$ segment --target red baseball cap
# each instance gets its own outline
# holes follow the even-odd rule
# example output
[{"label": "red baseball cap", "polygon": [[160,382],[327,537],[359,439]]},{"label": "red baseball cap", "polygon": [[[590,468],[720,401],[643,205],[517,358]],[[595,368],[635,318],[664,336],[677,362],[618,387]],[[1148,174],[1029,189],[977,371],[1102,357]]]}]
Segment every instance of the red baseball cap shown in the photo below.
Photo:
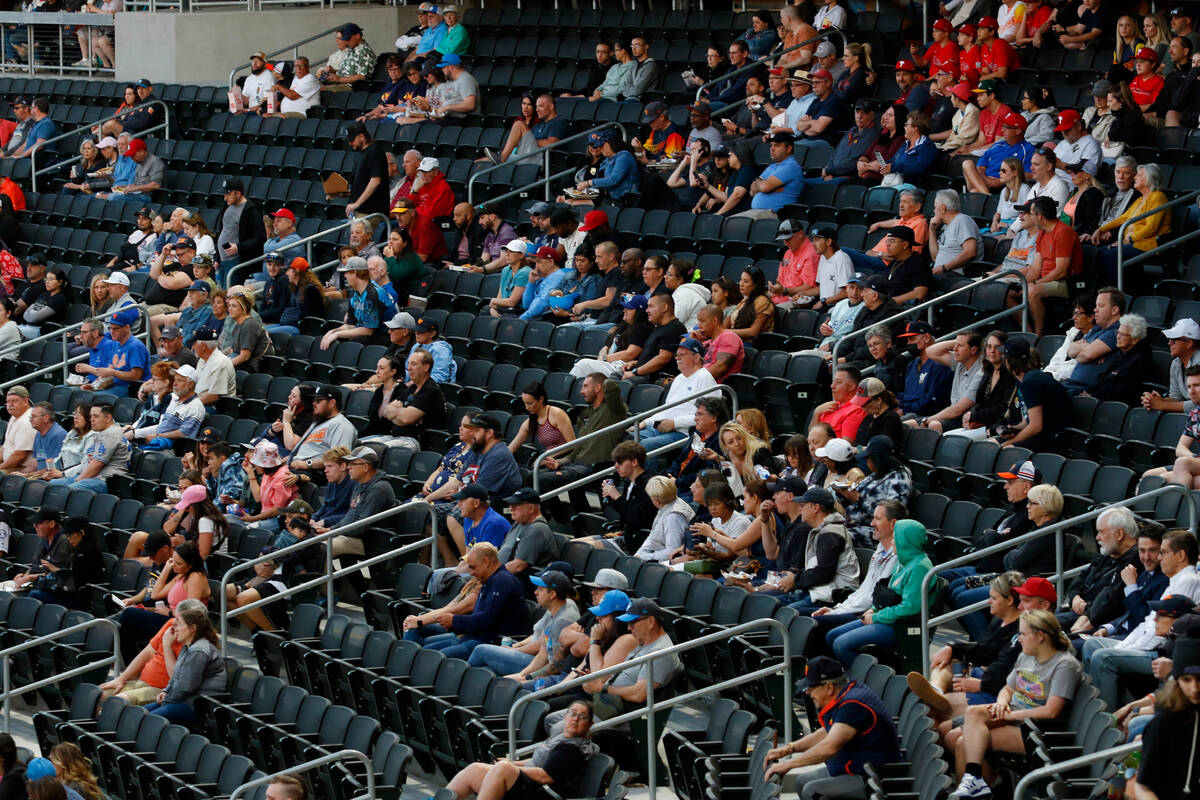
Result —
[{"label": "red baseball cap", "polygon": [[1045,578],[1039,577],[1029,577],[1020,587],[1014,587],[1012,591],[1020,595],[1042,598],[1053,604],[1057,602],[1057,593],[1053,584]]},{"label": "red baseball cap", "polygon": [[126,157],[131,157],[137,153],[142,152],[147,150],[146,142],[140,138],[133,138],[130,142],[126,150],[123,155]]},{"label": "red baseball cap", "polygon": [[958,27],[957,33],[963,35],[967,35],[973,38],[976,36],[977,26],[968,23]]},{"label": "red baseball cap", "polygon": [[293,222],[296,222],[295,214],[291,211],[285,208],[272,212],[272,216],[278,218],[282,217],[288,219]]},{"label": "red baseball cap", "polygon": [[998,29],[998,23],[996,18],[989,16],[981,19],[977,24],[977,28],[988,28],[994,31]]},{"label": "red baseball cap", "polygon": [[289,268],[297,272],[303,272],[308,270],[310,266],[308,261],[302,257],[294,257],[288,267]]},{"label": "red baseball cap", "polygon": [[832,73],[825,69],[818,69],[811,72],[809,76],[811,80],[822,79],[832,81],[833,79]]},{"label": "red baseball cap", "polygon": [[579,230],[586,233],[594,229],[609,223],[609,219],[606,212],[599,210],[594,210],[587,213]]},{"label": "red baseball cap", "polygon": [[972,92],[968,84],[964,83],[958,83],[948,88],[948,91],[964,103],[970,103],[972,98]]},{"label": "red baseball cap", "polygon": [[533,258],[553,260],[556,263],[561,263],[562,257],[557,249],[544,245],[539,248]]},{"label": "red baseball cap", "polygon": [[1071,109],[1065,109],[1060,111],[1057,117],[1057,124],[1055,128],[1055,132],[1064,132],[1069,130],[1082,119],[1078,111]]},{"label": "red baseball cap", "polygon": [[941,18],[934,23],[932,27],[934,30],[953,31],[953,26],[947,19]]},{"label": "red baseball cap", "polygon": [[895,71],[906,71],[915,73],[917,70],[915,64],[910,60],[904,60],[902,59],[895,64]]},{"label": "red baseball cap", "polygon": [[1149,61],[1153,63],[1158,63],[1158,57],[1154,47],[1143,46],[1134,56],[1135,59],[1140,59]]},{"label": "red baseball cap", "polygon": [[1019,128],[1022,132],[1027,128],[1028,122],[1020,113],[1015,112],[1011,112],[1002,119],[1002,127],[1012,127]]}]

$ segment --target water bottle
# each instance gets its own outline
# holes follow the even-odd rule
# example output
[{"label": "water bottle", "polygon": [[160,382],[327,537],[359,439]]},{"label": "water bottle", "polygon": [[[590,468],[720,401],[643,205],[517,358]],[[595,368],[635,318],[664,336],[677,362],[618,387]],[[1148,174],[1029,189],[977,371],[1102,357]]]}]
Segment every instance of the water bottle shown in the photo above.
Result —
[{"label": "water bottle", "polygon": [[764,480],[768,480],[770,475],[769,470],[765,467],[761,465],[756,465],[754,469],[755,473],[759,479]]},{"label": "water bottle", "polygon": [[510,648],[514,645],[516,640],[510,636],[504,636],[501,640],[501,646],[503,647]]}]

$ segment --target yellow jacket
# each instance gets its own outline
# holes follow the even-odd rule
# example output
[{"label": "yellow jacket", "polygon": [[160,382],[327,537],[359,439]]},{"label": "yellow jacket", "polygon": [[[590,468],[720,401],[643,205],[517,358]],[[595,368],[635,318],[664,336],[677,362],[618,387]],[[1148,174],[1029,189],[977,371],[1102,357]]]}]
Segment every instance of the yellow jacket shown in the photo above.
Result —
[{"label": "yellow jacket", "polygon": [[[1171,214],[1167,211],[1163,211],[1132,224],[1126,232],[1135,248],[1142,251],[1149,251],[1158,245],[1157,238],[1170,232]],[[1118,230],[1125,221],[1167,203],[1168,199],[1162,191],[1154,191],[1148,195],[1140,197],[1119,217],[1101,227],[1100,231]]]}]

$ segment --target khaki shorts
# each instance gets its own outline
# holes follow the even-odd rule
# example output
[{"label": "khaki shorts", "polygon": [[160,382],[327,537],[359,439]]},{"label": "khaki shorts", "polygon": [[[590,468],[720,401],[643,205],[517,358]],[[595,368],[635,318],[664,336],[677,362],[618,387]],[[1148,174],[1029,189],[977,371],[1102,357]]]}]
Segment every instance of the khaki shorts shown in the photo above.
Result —
[{"label": "khaki shorts", "polygon": [[340,535],[332,538],[332,554],[334,558],[347,554],[357,555],[361,556],[366,554],[362,539],[345,535]]},{"label": "khaki shorts", "polygon": [[1054,281],[1034,285],[1041,287],[1041,292],[1044,298],[1055,298],[1068,299],[1069,295],[1067,285],[1065,281]]},{"label": "khaki shorts", "polygon": [[[129,705],[142,706],[155,702],[158,694],[164,691],[163,687],[156,687],[140,680],[135,680],[127,683],[122,691],[116,695],[125,699]],[[101,701],[111,696],[112,692],[104,691],[101,697]]]}]

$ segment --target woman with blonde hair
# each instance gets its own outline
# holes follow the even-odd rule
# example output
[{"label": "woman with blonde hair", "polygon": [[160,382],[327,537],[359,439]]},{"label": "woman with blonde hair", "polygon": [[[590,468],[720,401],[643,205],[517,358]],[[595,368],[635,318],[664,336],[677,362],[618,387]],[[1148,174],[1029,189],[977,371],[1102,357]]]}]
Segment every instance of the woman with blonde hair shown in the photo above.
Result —
[{"label": "woman with blonde hair", "polygon": [[990,227],[983,231],[984,235],[1002,237],[1009,236],[1011,227],[1018,217],[1015,206],[1023,203],[1027,200],[1030,190],[1030,185],[1024,182],[1025,174],[1022,162],[1019,158],[1007,158],[1002,161],[999,171],[1000,178],[1004,181],[999,198],[999,202]]},{"label": "woman with blonde hair", "polygon": [[1155,49],[1159,64],[1166,64],[1167,51],[1170,43],[1171,35],[1169,23],[1163,13],[1158,12],[1144,16],[1142,22],[1142,31],[1145,44]]},{"label": "woman with blonde hair", "polygon": [[92,316],[100,316],[112,306],[114,301],[109,295],[109,285],[106,281],[108,276],[101,273],[96,273],[90,278],[89,285],[88,298]]},{"label": "woman with blonde hair", "polygon": [[51,749],[49,757],[56,769],[59,780],[67,787],[78,793],[87,800],[102,800],[103,796],[95,776],[92,771],[92,763],[74,742],[61,742]]},{"label": "woman with blonde hair", "polygon": [[765,414],[757,408],[746,408],[739,411],[735,416],[735,421],[740,424],[750,433],[765,443],[769,443],[772,438]]},{"label": "woman with blonde hair", "polygon": [[767,479],[778,468],[766,442],[753,435],[739,423],[730,421],[724,424],[719,430],[719,440],[721,444],[721,454],[707,450],[699,454],[701,458],[719,459],[724,471],[735,494],[740,494],[747,482],[757,479]]}]

